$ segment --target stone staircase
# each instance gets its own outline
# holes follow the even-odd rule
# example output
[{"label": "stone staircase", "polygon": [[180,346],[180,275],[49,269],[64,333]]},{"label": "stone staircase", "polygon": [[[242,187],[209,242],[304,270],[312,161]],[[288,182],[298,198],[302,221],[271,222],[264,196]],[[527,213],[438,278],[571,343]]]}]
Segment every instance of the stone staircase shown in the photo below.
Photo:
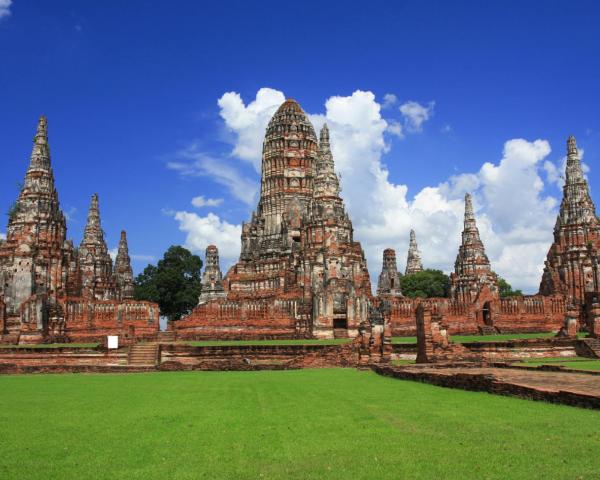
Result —
[{"label": "stone staircase", "polygon": [[334,332],[334,338],[349,338],[348,331],[347,329],[343,328],[336,328],[338,329],[334,329],[333,334]]},{"label": "stone staircase", "polygon": [[159,344],[155,342],[151,342],[149,343],[138,343],[131,346],[129,350],[128,359],[129,365],[142,366],[155,366],[158,364]]},{"label": "stone staircase", "polygon": [[600,339],[598,338],[584,338],[583,341],[588,348],[589,351],[594,354],[596,358],[600,358]]},{"label": "stone staircase", "polygon": [[160,343],[172,343],[176,341],[176,337],[175,332],[171,331],[160,331],[157,336],[157,341]]},{"label": "stone staircase", "polygon": [[478,327],[480,335],[494,335],[498,334],[498,332],[496,328],[492,326],[488,325],[482,325]]}]

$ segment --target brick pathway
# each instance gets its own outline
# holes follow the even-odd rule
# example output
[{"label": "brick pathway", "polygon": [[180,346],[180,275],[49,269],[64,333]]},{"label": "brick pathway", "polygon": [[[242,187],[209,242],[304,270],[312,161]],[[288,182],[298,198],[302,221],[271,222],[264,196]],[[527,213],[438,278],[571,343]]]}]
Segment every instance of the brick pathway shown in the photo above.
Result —
[{"label": "brick pathway", "polygon": [[414,380],[445,387],[477,391],[486,391],[490,393],[506,395],[596,409],[600,409],[600,375],[520,368],[509,368],[456,365],[439,365],[383,366],[373,366],[374,371],[383,375],[405,380]]},{"label": "brick pathway", "polygon": [[475,374],[492,375],[497,380],[517,385],[534,388],[547,391],[565,391],[600,397],[600,375],[592,375],[576,373],[554,372],[508,368],[445,368],[443,369],[428,369],[430,373],[436,372],[443,375],[451,375],[459,373],[464,374]]}]

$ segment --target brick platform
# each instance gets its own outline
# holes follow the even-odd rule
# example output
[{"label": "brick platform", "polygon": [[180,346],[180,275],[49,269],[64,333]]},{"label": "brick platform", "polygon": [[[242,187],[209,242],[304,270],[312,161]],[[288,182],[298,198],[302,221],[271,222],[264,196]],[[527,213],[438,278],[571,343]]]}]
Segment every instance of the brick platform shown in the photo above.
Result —
[{"label": "brick platform", "polygon": [[600,409],[600,374],[594,372],[550,371],[544,368],[533,368],[461,364],[438,365],[419,365],[403,367],[373,366],[374,371],[382,375],[408,380],[414,380],[439,386],[476,391],[485,391],[496,394],[516,396],[525,398],[588,408]]}]

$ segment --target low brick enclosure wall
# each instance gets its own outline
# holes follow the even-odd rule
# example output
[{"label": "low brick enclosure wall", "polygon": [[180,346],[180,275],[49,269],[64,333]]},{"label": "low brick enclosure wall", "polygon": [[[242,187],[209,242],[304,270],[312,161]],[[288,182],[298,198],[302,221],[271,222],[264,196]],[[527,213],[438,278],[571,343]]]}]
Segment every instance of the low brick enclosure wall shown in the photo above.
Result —
[{"label": "low brick enclosure wall", "polygon": [[159,368],[165,370],[244,370],[270,366],[277,369],[313,368],[330,367],[355,367],[358,363],[358,354],[352,349],[350,344],[334,345],[251,345],[229,346],[211,346],[195,347],[187,345],[172,344],[161,346],[161,363]]},{"label": "low brick enclosure wall", "polygon": [[[519,360],[529,358],[560,357],[574,357],[578,355],[586,356],[580,348],[578,340],[562,338],[549,338],[545,339],[528,339],[507,341],[489,342],[475,342],[462,344],[469,352],[489,361],[496,361]],[[412,360],[416,359],[417,353],[417,344],[393,344],[392,360]]]},{"label": "low brick enclosure wall", "polygon": [[[483,305],[477,303],[468,303],[446,298],[430,298],[426,299],[402,297],[386,297],[385,299],[389,306],[389,320],[393,336],[416,336],[416,310],[420,304],[430,306],[432,314],[442,316],[441,323],[445,325],[450,335],[461,334],[477,334],[481,327],[487,326],[492,327],[502,333],[533,333],[542,331],[557,332],[563,324],[566,311],[565,301],[562,296],[550,296],[531,295],[525,296],[509,297],[490,301]],[[486,306],[488,318],[484,320],[484,306]]]},{"label": "low brick enclosure wall", "polygon": [[[381,365],[375,365],[371,368],[378,374],[404,380],[417,381],[443,387],[485,392],[501,395],[514,396],[527,399],[557,403],[586,408],[600,409],[600,396],[582,392],[551,389],[514,383],[508,380],[501,380],[494,377],[494,375],[483,373],[468,373],[469,366],[463,365],[465,371],[460,373],[444,374],[442,366],[431,368],[403,368]],[[578,372],[573,375],[594,375],[589,372]],[[539,368],[534,370],[543,371]]]},{"label": "low brick enclosure wall", "polygon": [[316,368],[329,367],[355,367],[359,365],[359,353],[351,344],[333,345],[253,345],[207,346],[199,347],[183,344],[161,344],[159,356],[160,360],[155,367],[128,366],[128,347],[109,351],[102,348],[83,348],[73,347],[51,348],[0,348],[0,373],[126,372],[157,370],[171,371],[182,370],[250,370]]},{"label": "low brick enclosure wall", "polygon": [[[362,365],[357,350],[351,343],[338,345],[239,345],[217,346],[194,346],[178,343],[160,345],[159,364],[149,369],[172,370],[241,370],[337,367],[354,367]],[[0,348],[0,373],[82,371],[127,371],[145,371],[149,368],[132,367],[128,370],[128,347],[109,351],[102,348],[70,347],[55,348]],[[505,342],[487,342],[465,343],[464,347],[484,360],[492,362],[503,361],[512,361],[529,358],[588,356],[582,340],[560,339],[551,338],[509,341]],[[417,344],[394,344],[391,359],[415,360],[417,353]]]},{"label": "low brick enclosure wall", "polygon": [[53,371],[59,373],[70,371],[93,371],[98,368],[127,366],[127,360],[128,348],[123,348],[108,351],[97,348],[65,347],[59,348],[0,348],[0,373],[43,373]]}]

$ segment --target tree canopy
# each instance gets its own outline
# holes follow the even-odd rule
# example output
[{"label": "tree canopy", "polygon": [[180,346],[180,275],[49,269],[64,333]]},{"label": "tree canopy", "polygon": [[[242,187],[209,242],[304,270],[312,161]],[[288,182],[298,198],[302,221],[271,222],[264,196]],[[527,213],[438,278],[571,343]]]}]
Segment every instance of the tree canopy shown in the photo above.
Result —
[{"label": "tree canopy", "polygon": [[188,250],[180,246],[171,246],[165,253],[163,257],[156,266],[151,264],[146,267],[143,272],[136,277],[134,295],[136,300],[144,300],[156,302],[160,308],[161,315],[170,320],[177,320],[190,312],[197,304],[201,289],[201,275],[202,261],[199,256],[193,254]]},{"label": "tree canopy", "polygon": [[446,297],[449,295],[450,285],[449,277],[439,270],[427,269],[416,273],[402,276],[400,281],[403,295],[413,298],[418,297],[428,298],[429,297]]},{"label": "tree canopy", "polygon": [[522,296],[523,292],[519,289],[513,290],[511,285],[502,277],[498,276],[498,283],[500,295],[501,299],[502,298],[510,296]]}]

